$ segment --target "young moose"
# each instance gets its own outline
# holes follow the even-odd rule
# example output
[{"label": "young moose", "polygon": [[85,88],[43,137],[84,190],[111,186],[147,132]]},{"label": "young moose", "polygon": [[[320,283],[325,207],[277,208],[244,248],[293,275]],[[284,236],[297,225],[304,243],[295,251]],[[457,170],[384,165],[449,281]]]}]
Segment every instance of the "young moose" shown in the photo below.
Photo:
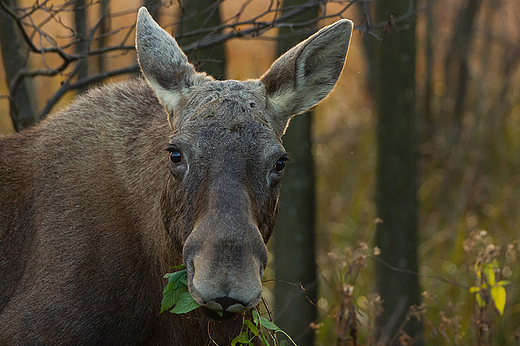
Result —
[{"label": "young moose", "polygon": [[[195,71],[173,38],[156,24],[142,7],[138,13],[136,45],[139,63],[147,81],[131,81],[94,89],[74,102],[69,108],[25,132],[0,138],[0,345],[208,345],[213,340],[220,345],[227,345],[239,332],[242,320],[239,313],[255,307],[260,298],[263,272],[267,261],[266,243],[274,229],[280,182],[287,157],[280,140],[291,116],[314,106],[331,91],[340,75],[346,56],[352,29],[351,21],[341,20],[321,30],[280,57],[259,80],[237,81],[219,81]],[[189,292],[204,307],[185,315],[159,314],[165,272],[180,262],[187,266]],[[225,311],[233,317],[220,321],[208,318],[209,309]]]}]

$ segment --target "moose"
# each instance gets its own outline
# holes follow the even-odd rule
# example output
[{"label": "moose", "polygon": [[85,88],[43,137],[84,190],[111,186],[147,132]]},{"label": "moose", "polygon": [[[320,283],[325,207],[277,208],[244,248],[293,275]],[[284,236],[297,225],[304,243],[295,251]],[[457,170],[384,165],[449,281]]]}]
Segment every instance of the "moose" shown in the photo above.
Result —
[{"label": "moose", "polygon": [[[145,8],[140,8],[136,26],[136,51],[144,78],[94,88],[74,101],[69,107],[21,133],[0,137],[0,345],[208,345],[212,343],[227,345],[239,333],[242,323],[241,314],[256,306],[261,298],[262,278],[267,260],[266,243],[272,234],[276,219],[279,191],[287,156],[281,140],[291,117],[312,107],[329,94],[340,76],[345,61],[353,26],[351,21],[344,19],[322,29],[281,56],[259,80],[219,81],[196,71],[174,39],[155,22]],[[187,314],[159,313],[166,273],[181,262],[186,265],[188,291],[202,307]],[[228,318],[212,318],[213,310],[223,311]]]}]

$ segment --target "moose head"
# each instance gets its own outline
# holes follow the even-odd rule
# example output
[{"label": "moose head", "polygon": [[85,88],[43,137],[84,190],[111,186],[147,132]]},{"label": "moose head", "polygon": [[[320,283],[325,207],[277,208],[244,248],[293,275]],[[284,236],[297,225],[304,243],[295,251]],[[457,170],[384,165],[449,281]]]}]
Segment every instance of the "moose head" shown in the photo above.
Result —
[{"label": "moose head", "polygon": [[203,73],[196,72],[174,39],[153,20],[145,8],[141,8],[138,15],[136,34],[136,46],[140,66],[148,82],[168,114],[171,131],[171,139],[168,145],[170,170],[172,177],[166,204],[169,209],[165,211],[167,227],[182,246],[182,257],[187,268],[189,291],[198,303],[210,309],[232,312],[241,312],[256,305],[261,297],[262,277],[267,261],[266,243],[274,229],[280,185],[287,157],[281,139],[293,115],[303,112],[316,104],[329,94],[340,76],[346,56],[352,29],[352,21],[342,20],[324,28],[290,50],[273,63],[270,69],[258,80],[237,81],[233,80],[217,81]]}]

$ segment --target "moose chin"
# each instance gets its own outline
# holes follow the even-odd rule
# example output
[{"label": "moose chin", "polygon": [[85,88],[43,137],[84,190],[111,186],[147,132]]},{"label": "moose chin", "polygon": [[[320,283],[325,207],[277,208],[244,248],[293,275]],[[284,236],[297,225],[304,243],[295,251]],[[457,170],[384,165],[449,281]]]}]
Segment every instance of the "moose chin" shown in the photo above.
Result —
[{"label": "moose chin", "polygon": [[[287,158],[281,139],[292,116],[313,107],[331,92],[342,71],[353,26],[349,20],[341,20],[322,29],[281,56],[259,80],[217,81],[203,73],[196,72],[174,39],[153,20],[145,8],[140,8],[137,19],[136,46],[139,62],[144,78],[95,88],[75,100],[69,107],[28,130],[0,138],[0,345],[207,345],[212,341],[225,346],[240,332],[242,320],[237,313],[249,313],[261,298],[262,278],[267,261],[266,243],[274,230],[280,184]],[[186,264],[189,293],[203,308],[181,315],[159,312],[165,275],[174,264]],[[224,311],[223,320],[211,320],[212,310]]]}]

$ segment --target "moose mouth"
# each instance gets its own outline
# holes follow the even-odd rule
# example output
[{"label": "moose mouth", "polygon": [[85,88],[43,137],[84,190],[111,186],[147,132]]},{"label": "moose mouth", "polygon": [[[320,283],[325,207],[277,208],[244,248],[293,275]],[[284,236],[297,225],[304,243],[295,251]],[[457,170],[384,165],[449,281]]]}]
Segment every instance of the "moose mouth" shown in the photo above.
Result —
[{"label": "moose mouth", "polygon": [[217,311],[204,306],[200,307],[200,309],[204,314],[213,320],[221,321],[226,320],[231,320],[241,318],[241,313],[232,312],[226,311]]},{"label": "moose mouth", "polygon": [[261,291],[248,302],[243,302],[239,300],[232,298],[228,295],[223,295],[219,297],[206,300],[202,299],[199,291],[194,287],[193,282],[189,280],[189,290],[193,297],[205,310],[212,311],[217,315],[230,314],[234,315],[243,313],[252,308],[257,304],[261,297]]}]

